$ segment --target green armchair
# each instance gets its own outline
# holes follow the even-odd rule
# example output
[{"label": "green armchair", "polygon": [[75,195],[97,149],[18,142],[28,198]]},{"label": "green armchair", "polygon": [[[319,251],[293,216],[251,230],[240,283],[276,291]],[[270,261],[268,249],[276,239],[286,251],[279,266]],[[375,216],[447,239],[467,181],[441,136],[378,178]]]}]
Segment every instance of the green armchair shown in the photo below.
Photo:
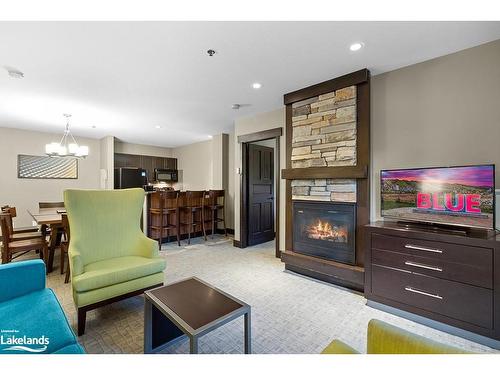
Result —
[{"label": "green armchair", "polygon": [[87,311],[142,293],[146,290],[163,284],[164,279],[165,259],[159,256],[157,242],[145,236],[139,227],[145,192],[141,189],[126,189],[122,190],[65,190],[64,199],[71,231],[71,239],[68,252],[71,272],[71,281],[74,301],[78,311],[78,336],[84,334]]},{"label": "green armchair", "polygon": [[[423,337],[409,332],[397,327],[373,318],[368,324],[367,347],[367,354],[466,354],[467,352]],[[322,354],[360,354],[356,350],[339,340],[333,340],[322,352]]]}]

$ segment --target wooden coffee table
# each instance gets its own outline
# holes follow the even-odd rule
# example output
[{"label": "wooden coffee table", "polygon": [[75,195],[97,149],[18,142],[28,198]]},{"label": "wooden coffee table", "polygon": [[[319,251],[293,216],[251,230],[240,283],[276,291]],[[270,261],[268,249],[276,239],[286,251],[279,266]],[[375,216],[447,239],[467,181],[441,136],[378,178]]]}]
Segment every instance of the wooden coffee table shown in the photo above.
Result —
[{"label": "wooden coffee table", "polygon": [[251,307],[245,303],[195,277],[191,277],[169,285],[145,291],[144,340],[144,353],[154,353],[162,350],[186,336],[190,338],[190,354],[198,354],[198,339],[204,335],[232,320],[244,315],[244,354],[251,354]]}]

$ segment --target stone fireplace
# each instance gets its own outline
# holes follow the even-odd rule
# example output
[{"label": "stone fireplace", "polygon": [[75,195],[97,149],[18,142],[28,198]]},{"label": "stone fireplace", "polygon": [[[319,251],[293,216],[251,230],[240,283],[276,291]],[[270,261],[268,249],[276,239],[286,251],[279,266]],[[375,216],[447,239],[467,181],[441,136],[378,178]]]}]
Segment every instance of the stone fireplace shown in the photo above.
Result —
[{"label": "stone fireplace", "polygon": [[355,264],[355,240],[356,218],[356,209],[355,204],[349,203],[319,202],[315,202],[293,201],[293,247],[295,252],[349,264]]},{"label": "stone fireplace", "polygon": [[287,163],[281,177],[286,180],[286,213],[285,250],[281,255],[285,269],[358,290],[364,289],[364,243],[363,228],[369,221],[370,108],[370,73],[366,68],[358,71],[285,94],[287,147],[286,152]]}]

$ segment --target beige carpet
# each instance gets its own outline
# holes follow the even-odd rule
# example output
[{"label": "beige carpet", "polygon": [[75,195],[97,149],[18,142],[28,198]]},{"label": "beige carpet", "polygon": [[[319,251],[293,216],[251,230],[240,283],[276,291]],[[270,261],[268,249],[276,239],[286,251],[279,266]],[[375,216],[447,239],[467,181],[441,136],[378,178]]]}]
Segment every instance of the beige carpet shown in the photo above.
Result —
[{"label": "beige carpet", "polygon": [[[252,306],[252,347],[254,353],[318,353],[334,338],[340,339],[362,352],[366,350],[366,329],[368,321],[373,318],[378,318],[429,338],[475,352],[495,352],[489,348],[412,322],[368,307],[363,296],[342,288],[284,271],[283,263],[274,257],[274,243],[269,243],[246,249],[233,248],[231,239],[218,236],[206,243],[197,238],[191,246],[178,247],[174,244],[164,245],[161,254],[167,258],[166,283],[194,275],[239,298]],[[143,349],[143,296],[138,296],[88,313],[86,333],[79,340],[88,353],[141,353]],[[239,318],[202,337],[199,342],[199,348],[201,353],[243,353],[243,318]],[[63,284],[64,276],[59,274],[59,260],[57,256],[54,271],[48,276],[48,286],[54,289],[72,326],[76,331],[76,313],[72,300],[70,284]],[[166,349],[165,353],[188,353],[190,348],[186,339]]]}]

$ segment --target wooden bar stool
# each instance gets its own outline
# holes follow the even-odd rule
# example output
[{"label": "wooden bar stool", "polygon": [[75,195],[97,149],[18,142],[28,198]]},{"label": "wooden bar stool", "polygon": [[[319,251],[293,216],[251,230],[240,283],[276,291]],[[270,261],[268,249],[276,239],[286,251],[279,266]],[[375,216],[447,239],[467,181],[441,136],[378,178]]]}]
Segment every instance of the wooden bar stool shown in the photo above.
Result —
[{"label": "wooden bar stool", "polygon": [[33,250],[39,250],[44,261],[47,265],[48,255],[48,248],[47,243],[43,237],[13,241],[12,240],[12,230],[10,224],[12,219],[8,213],[0,213],[0,227],[2,231],[2,263],[10,263],[12,260]]},{"label": "wooden bar stool", "polygon": [[[156,192],[151,194],[151,206],[149,211],[150,215],[150,229],[156,231],[158,234],[158,240],[160,248],[165,234],[168,242],[171,231],[175,229],[176,231],[178,245],[180,246],[180,234],[178,222],[179,217],[178,194],[176,191],[163,191],[161,192]],[[175,219],[171,219],[173,215]],[[156,216],[156,220],[152,218]]]},{"label": "wooden bar stool", "polygon": [[[225,200],[225,190],[209,190],[209,199],[208,206],[211,212],[211,226],[212,230],[211,237],[213,240],[213,236],[219,222],[223,222],[225,236],[227,237],[227,231],[225,219],[225,212],[224,208]],[[217,216],[220,209],[222,212],[222,217],[220,218]]]},{"label": "wooden bar stool", "polygon": [[[179,226],[188,226],[188,244],[190,244],[190,239],[192,233],[196,232],[196,227],[201,227],[204,237],[205,241],[207,240],[205,226],[204,202],[205,198],[205,191],[187,191],[185,194],[185,204],[179,208],[179,212],[181,211],[187,213],[187,220],[179,220]],[[198,215],[199,221],[197,218]]]}]

